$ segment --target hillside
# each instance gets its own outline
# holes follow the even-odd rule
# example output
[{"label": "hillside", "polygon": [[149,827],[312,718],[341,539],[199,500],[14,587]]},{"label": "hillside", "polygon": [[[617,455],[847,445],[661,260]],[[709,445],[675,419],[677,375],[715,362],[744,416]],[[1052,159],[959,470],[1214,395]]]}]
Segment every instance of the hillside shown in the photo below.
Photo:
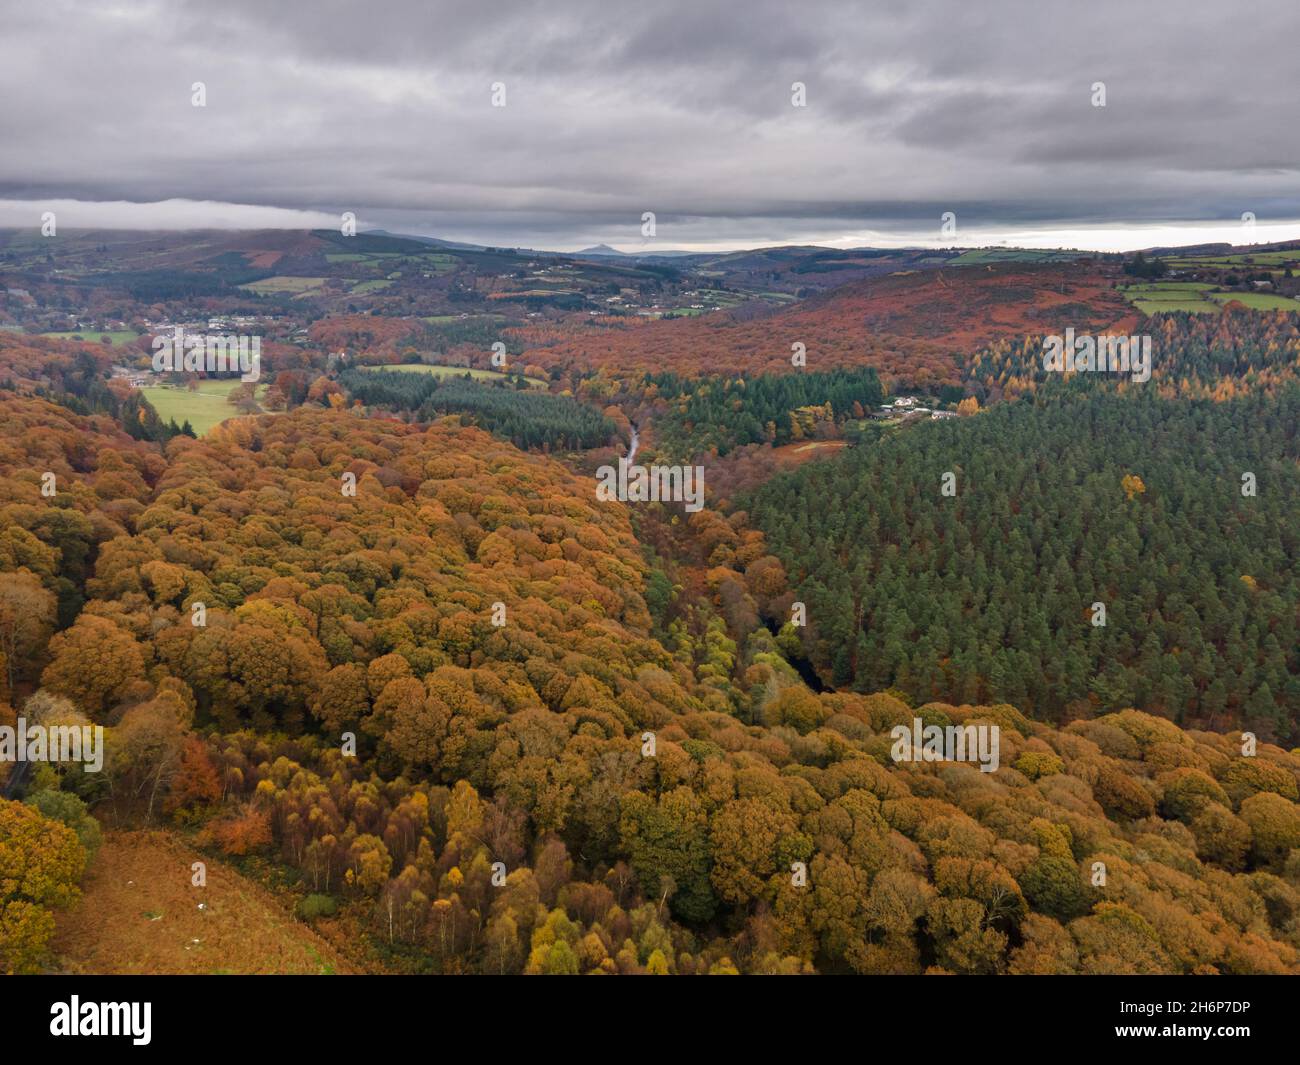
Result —
[{"label": "hillside", "polygon": [[[1008,701],[1037,719],[1059,721],[1132,706],[1199,728],[1248,727],[1275,741],[1300,742],[1300,641],[1297,637],[1297,528],[1287,517],[1299,511],[1300,390],[1293,386],[1276,397],[1250,396],[1222,402],[1161,400],[1144,393],[1125,398],[1101,391],[1046,395],[890,438],[772,480],[748,501],[750,513],[784,563],[809,614],[802,642],[828,682],[869,691],[897,685],[921,701]],[[1247,494],[1247,479],[1265,487]]]},{"label": "hillside", "polygon": [[206,886],[194,887],[189,870],[198,855],[174,836],[160,831],[110,832],[83,882],[83,898],[75,908],[60,915],[52,946],[60,973],[189,975],[198,974],[347,974],[355,968],[340,958],[338,949],[294,917],[266,890],[225,863],[204,855]]},{"label": "hillside", "polygon": [[848,366],[870,366],[887,376],[918,387],[961,382],[967,357],[999,337],[1058,331],[1068,326],[1097,330],[1135,320],[1134,312],[1100,272],[1089,266],[1004,264],[902,273],[851,282],[784,308],[764,312],[747,308],[686,319],[573,330],[571,335],[534,338],[527,330],[521,331],[525,360],[547,367],[573,365],[629,373],[671,370],[685,375],[790,372],[792,343],[805,344],[808,368],[819,370]]},{"label": "hillside", "polygon": [[[356,935],[382,969],[421,972],[1297,972],[1300,946],[1300,757],[1265,742],[1247,756],[1241,735],[1191,731],[1128,708],[1055,728],[1006,705],[929,703],[914,710],[896,694],[810,691],[788,659],[799,647],[767,628],[790,604],[783,568],[741,518],[704,511],[678,526],[710,559],[704,594],[676,601],[623,504],[596,502],[589,479],[453,421],[414,427],[321,409],[227,423],[206,439],[139,444],[134,473],[73,445],[104,438],[105,426],[30,399],[0,396],[1,477],[15,556],[3,578],[10,589],[74,582],[87,601],[23,652],[13,703],[41,684],[52,714],[78,712],[107,727],[108,759],[100,776],[52,768],[28,790],[80,795],[109,827],[159,819],[195,829],[198,854],[228,855],[271,876],[333,934]],[[895,761],[890,729],[913,721],[1000,727],[999,766]],[[135,896],[102,894],[137,866],[129,837],[110,832],[83,887],[89,902],[131,909]],[[79,852],[71,830],[0,803],[0,816],[62,840],[69,864]],[[60,496],[43,501],[31,466],[62,460]],[[34,900],[10,896],[5,906],[75,906],[76,885]],[[318,964],[300,938],[284,933],[292,965]],[[189,892],[187,860],[159,898]],[[35,415],[60,425],[41,438],[25,430]],[[254,905],[239,927],[272,919]],[[0,868],[23,859],[0,846]],[[171,966],[173,943],[152,956]]]}]

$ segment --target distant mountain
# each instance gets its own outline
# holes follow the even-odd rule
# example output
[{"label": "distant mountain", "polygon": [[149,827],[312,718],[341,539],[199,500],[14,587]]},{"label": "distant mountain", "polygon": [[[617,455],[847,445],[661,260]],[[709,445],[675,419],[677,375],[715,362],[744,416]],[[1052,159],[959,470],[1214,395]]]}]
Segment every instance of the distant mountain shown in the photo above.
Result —
[{"label": "distant mountain", "polygon": [[579,251],[567,253],[555,253],[575,258],[618,258],[639,260],[662,259],[677,259],[697,256],[701,253],[679,250],[660,250],[640,252],[622,252],[606,244],[600,244]]},{"label": "distant mountain", "polygon": [[1279,251],[1289,251],[1300,248],[1300,241],[1291,240],[1252,244],[1234,244],[1227,242],[1208,243],[1193,245],[1182,245],[1162,246],[1143,249],[1143,254],[1149,256],[1209,256],[1238,255]]},{"label": "distant mountain", "polygon": [[1192,245],[1181,245],[1159,246],[1140,250],[1145,256],[1182,256],[1205,255],[1223,255],[1237,253],[1241,250],[1228,242],[1219,243],[1207,243]]},{"label": "distant mountain", "polygon": [[468,251],[483,251],[487,250],[486,246],[445,240],[426,236],[406,234],[397,234],[381,229],[364,230],[362,235],[385,237],[412,241],[453,250]]}]

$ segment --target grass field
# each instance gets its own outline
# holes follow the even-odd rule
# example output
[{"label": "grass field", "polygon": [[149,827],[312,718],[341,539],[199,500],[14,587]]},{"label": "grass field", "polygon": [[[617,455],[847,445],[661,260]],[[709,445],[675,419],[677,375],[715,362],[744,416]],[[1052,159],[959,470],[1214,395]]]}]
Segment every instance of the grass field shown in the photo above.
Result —
[{"label": "grass field", "polygon": [[1300,311],[1300,301],[1270,293],[1224,291],[1216,291],[1213,284],[1201,282],[1166,281],[1149,281],[1124,286],[1121,290],[1125,298],[1145,314],[1179,311],[1198,313],[1218,313],[1226,303],[1236,300],[1251,310],[1274,310]]},{"label": "grass field", "polygon": [[1300,263],[1300,250],[1293,249],[1289,250],[1252,252],[1240,253],[1228,256],[1225,258],[1229,263],[1248,265],[1263,264],[1284,265],[1294,263]]},{"label": "grass field", "polygon": [[1207,292],[1215,286],[1206,282],[1161,281],[1157,280],[1126,285],[1121,288],[1123,295],[1141,311],[1148,315],[1162,312],[1185,311],[1196,313],[1218,313],[1221,309],[1220,305],[1207,298]]},{"label": "grass field", "polygon": [[103,337],[107,337],[113,346],[119,346],[133,342],[138,339],[138,335],[133,331],[115,331],[103,332],[85,331],[81,332],[64,331],[44,333],[40,335],[62,339],[81,339],[88,342],[101,342]]},{"label": "grass field", "polygon": [[1208,282],[1158,281],[1144,283],[1137,283],[1120,287],[1122,292],[1127,295],[1150,293],[1200,292],[1214,289],[1214,285]]},{"label": "grass field", "polygon": [[1156,300],[1142,299],[1132,299],[1133,304],[1146,315],[1165,312],[1186,311],[1194,313],[1218,313],[1222,306],[1209,300],[1189,299],[1160,299]]},{"label": "grass field", "polygon": [[1223,268],[1234,267],[1293,266],[1300,265],[1300,249],[1236,253],[1231,255],[1175,256],[1166,260],[1171,266],[1180,267],[1213,266]]},{"label": "grass field", "polygon": [[[179,837],[164,831],[108,832],[83,882],[83,899],[73,910],[58,913],[54,949],[64,973],[180,975],[209,974],[274,974],[323,975],[355,971],[323,936],[294,917],[277,897],[224,863],[197,853]],[[206,887],[191,885],[191,864],[198,859],[206,863]]]},{"label": "grass field", "polygon": [[1222,304],[1234,300],[1240,302],[1249,308],[1257,310],[1275,310],[1300,311],[1300,301],[1283,296],[1269,293],[1254,293],[1224,292],[1224,293],[1208,293],[1209,298]]},{"label": "grass field", "polygon": [[439,252],[429,252],[416,255],[396,252],[374,252],[346,253],[325,253],[325,260],[331,264],[365,263],[374,266],[392,266],[399,265],[439,273],[455,270],[458,261],[454,256]]},{"label": "grass field", "polygon": [[1050,250],[1039,250],[986,248],[966,250],[950,261],[954,266],[1005,262],[1049,262],[1077,258],[1079,253]]},{"label": "grass field", "polygon": [[[162,385],[146,387],[140,390],[165,423],[173,419],[180,427],[187,419],[198,436],[206,435],[214,426],[238,413],[226,398],[241,383],[237,378],[201,381],[197,392]],[[267,386],[259,383],[257,394],[259,398],[265,393]]]},{"label": "grass field", "polygon": [[262,295],[289,294],[298,295],[314,291],[322,286],[327,279],[320,277],[276,276],[238,286],[240,289]]},{"label": "grass field", "polygon": [[393,280],[385,279],[376,279],[356,282],[349,292],[354,295],[359,294],[365,294],[381,290],[391,286]]},{"label": "grass field", "polygon": [[[442,377],[470,375],[474,380],[503,380],[507,375],[500,372],[469,368],[426,364],[399,364],[395,365],[370,365],[358,367],[365,371],[383,370],[429,374]],[[532,388],[546,388],[548,383],[540,378],[524,378]]]},{"label": "grass field", "polygon": [[815,441],[803,444],[792,445],[794,454],[802,454],[808,452],[819,450],[839,450],[846,446],[846,442],[842,440],[830,440],[826,441]]}]

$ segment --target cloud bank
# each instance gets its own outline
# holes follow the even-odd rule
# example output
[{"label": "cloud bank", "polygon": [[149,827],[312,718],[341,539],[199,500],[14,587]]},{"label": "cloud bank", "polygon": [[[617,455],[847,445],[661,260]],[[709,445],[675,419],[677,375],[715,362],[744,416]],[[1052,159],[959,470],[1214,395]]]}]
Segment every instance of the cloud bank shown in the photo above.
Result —
[{"label": "cloud bank", "polygon": [[[403,0],[382,3],[228,0],[224,3],[50,0],[0,6],[0,144],[0,225],[46,202],[79,203],[93,225],[316,225],[352,210],[365,225],[476,242],[566,248],[602,241],[630,250],[640,245],[642,212],[654,211],[663,247],[721,247],[783,242],[872,243],[935,241],[943,211],[957,215],[959,242],[1018,242],[1029,232],[1094,233],[1193,221],[1230,227],[1252,211],[1262,227],[1300,220],[1300,128],[1293,115],[1300,73],[1293,54],[1300,11],[1290,0],[1265,0],[1242,12],[1205,0],[1145,11],[1127,2],[875,3],[591,2],[448,4]],[[794,83],[802,83],[806,106],[792,106]],[[192,105],[200,81],[206,106]]]}]

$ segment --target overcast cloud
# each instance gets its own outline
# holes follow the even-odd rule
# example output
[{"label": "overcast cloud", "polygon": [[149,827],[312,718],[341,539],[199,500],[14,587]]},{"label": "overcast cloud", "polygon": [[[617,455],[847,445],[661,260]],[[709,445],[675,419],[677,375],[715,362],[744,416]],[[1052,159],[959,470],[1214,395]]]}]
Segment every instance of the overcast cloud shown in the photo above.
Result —
[{"label": "overcast cloud", "polygon": [[[34,225],[55,200],[63,226],[316,226],[353,211],[362,225],[484,243],[572,249],[602,240],[629,251],[642,248],[642,212],[657,214],[656,247],[712,247],[797,242],[884,244],[937,239],[941,213],[956,213],[959,243],[1056,243],[1118,246],[1151,243],[1154,223],[1201,222],[1196,239],[1238,240],[1243,211],[1259,219],[1255,239],[1300,236],[1300,155],[1298,32],[1300,7],[1294,0],[1238,5],[1192,0],[1173,5],[1136,2],[880,2],[512,2],[184,0],[0,0],[0,225]],[[790,105],[794,81],[806,84],[807,107]],[[190,104],[195,81],[206,83],[206,107]],[[506,107],[491,106],[494,82],[505,83]],[[1105,82],[1106,107],[1092,106],[1094,82]]]}]

